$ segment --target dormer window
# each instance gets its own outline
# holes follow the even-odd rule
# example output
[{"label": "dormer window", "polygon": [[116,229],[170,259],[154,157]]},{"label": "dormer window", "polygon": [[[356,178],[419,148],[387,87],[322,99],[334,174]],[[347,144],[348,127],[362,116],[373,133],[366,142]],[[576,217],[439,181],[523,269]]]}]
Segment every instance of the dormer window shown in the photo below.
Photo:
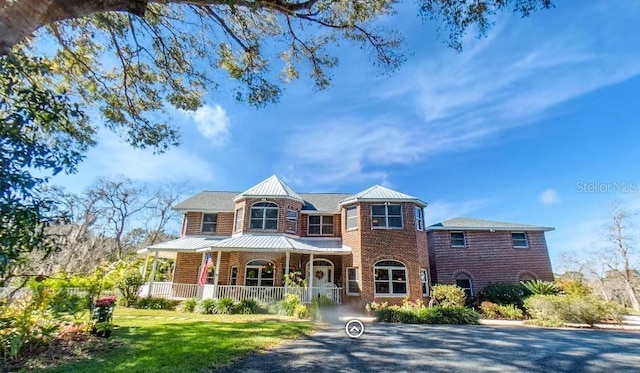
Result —
[{"label": "dormer window", "polygon": [[383,228],[402,229],[403,225],[402,218],[402,205],[398,204],[386,204],[382,205],[371,205],[372,228]]},{"label": "dormer window", "polygon": [[201,232],[206,233],[215,233],[216,231],[217,219],[217,214],[213,213],[204,213],[203,216],[201,227]]},{"label": "dormer window", "polygon": [[254,204],[251,209],[250,229],[265,230],[277,230],[278,222],[278,207],[276,204],[269,202],[260,202]]}]

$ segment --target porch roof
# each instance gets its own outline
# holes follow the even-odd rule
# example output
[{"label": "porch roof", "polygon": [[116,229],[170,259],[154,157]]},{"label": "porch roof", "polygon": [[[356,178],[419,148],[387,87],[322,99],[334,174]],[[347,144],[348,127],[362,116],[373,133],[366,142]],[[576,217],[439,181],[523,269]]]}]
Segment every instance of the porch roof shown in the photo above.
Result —
[{"label": "porch roof", "polygon": [[152,253],[157,251],[159,253],[159,257],[175,259],[177,252],[194,252],[198,249],[210,247],[212,243],[225,239],[222,237],[199,236],[186,236],[181,238],[165,242],[159,243],[137,251],[138,254]]},{"label": "porch roof", "polygon": [[351,253],[351,247],[343,245],[342,240],[338,238],[297,238],[281,235],[240,235],[212,243],[205,248],[196,249],[196,251],[269,251],[283,252],[288,251],[302,253],[316,253],[340,255],[346,255]]}]

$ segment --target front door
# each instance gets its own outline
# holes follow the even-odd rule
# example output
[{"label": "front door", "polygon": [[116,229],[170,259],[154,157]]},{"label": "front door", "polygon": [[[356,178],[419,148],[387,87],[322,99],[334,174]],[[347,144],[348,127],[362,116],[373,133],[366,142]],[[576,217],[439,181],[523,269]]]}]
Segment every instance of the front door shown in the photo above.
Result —
[{"label": "front door", "polygon": [[315,273],[311,274],[313,277],[313,286],[314,288],[318,287],[322,287],[326,284],[332,282],[331,266],[315,265],[314,264],[313,271]]}]

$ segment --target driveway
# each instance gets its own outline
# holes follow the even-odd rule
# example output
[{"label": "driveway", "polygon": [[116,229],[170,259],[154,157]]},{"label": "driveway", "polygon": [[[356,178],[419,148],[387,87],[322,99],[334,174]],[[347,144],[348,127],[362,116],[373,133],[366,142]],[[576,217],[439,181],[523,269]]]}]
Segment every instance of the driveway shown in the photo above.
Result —
[{"label": "driveway", "polygon": [[267,352],[251,355],[222,371],[264,372],[299,371],[327,372],[394,371],[493,372],[640,372],[640,332],[621,331],[552,329],[521,327],[419,325],[376,323],[366,323],[364,335],[356,339],[350,338],[345,334],[344,325],[330,325],[308,337],[302,338]]}]

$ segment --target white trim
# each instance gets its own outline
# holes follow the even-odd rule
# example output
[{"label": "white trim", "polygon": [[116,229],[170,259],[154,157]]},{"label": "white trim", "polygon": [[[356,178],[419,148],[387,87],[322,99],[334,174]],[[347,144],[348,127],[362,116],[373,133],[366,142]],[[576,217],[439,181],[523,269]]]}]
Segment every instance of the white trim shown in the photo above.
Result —
[{"label": "white trim", "polygon": [[[321,265],[317,263],[320,262],[327,262],[330,264],[331,270],[331,274],[330,283],[335,283],[335,268],[334,264],[331,260],[323,258],[314,258],[313,261],[313,265],[314,267],[318,266],[325,267],[328,265]],[[310,271],[311,260],[307,263],[306,268],[306,278],[310,278],[310,276],[314,276],[315,272],[312,274]]]},{"label": "white trim", "polygon": [[[410,288],[409,285],[408,269],[405,264],[395,259],[384,259],[376,261],[373,266],[373,277],[374,297],[404,297],[410,294],[409,291]],[[387,269],[389,276],[389,280],[376,280],[375,275],[376,269]],[[401,269],[405,271],[404,275],[405,281],[394,281],[391,275],[394,269],[396,270]],[[388,283],[389,287],[389,293],[377,293],[376,286],[376,282],[384,282]],[[406,287],[405,293],[393,293],[393,282],[400,283],[405,283]],[[378,263],[385,262],[388,261],[394,262],[402,264],[402,266],[379,266]]]},{"label": "white trim", "polygon": [[[254,231],[267,231],[276,232],[278,229],[280,213],[280,206],[272,201],[259,201],[252,204],[250,208],[249,221],[249,230]],[[263,213],[261,219],[261,228],[254,228],[252,225],[254,219],[258,221],[258,218],[253,218],[253,208],[257,209],[261,209]],[[267,218],[267,210],[276,210],[277,214],[275,219],[276,227],[267,229],[266,224],[267,221],[273,221],[275,218]],[[260,206],[256,207],[257,204],[270,204],[274,206]]]},{"label": "white trim", "polygon": [[[285,218],[285,231],[289,233],[293,233],[298,234],[299,226],[299,214],[298,210],[288,208],[286,209]],[[294,223],[294,230],[287,230],[287,225],[290,223]],[[295,213],[295,218],[294,220],[290,220],[289,215],[290,211],[291,212]]]},{"label": "white trim", "polygon": [[[201,222],[200,229],[200,233],[217,233],[217,225],[218,213],[204,213],[204,211],[201,215]],[[215,222],[213,222],[214,230],[212,231],[205,231],[203,230],[205,221],[204,222],[205,215],[215,215]]]},{"label": "white trim", "polygon": [[[243,231],[244,219],[244,214],[246,206],[245,207],[241,207],[236,209],[235,211],[234,220],[234,233],[242,232]],[[238,212],[240,211],[242,212],[242,216],[238,222]]]},{"label": "white trim", "polygon": [[420,231],[424,231],[424,224],[425,226],[424,219],[424,209],[420,207],[416,206],[414,206],[414,210],[416,225],[416,230]]},{"label": "white trim", "polygon": [[[427,269],[425,268],[420,268],[420,274],[421,288],[423,284],[427,286],[425,286],[426,292],[422,291],[423,298],[430,295],[429,273]],[[422,276],[423,272],[425,275],[425,279],[423,280]]]},{"label": "white trim", "polygon": [[[267,287],[267,285],[262,285],[262,271],[263,265],[250,265],[250,263],[257,261],[263,261],[271,263],[273,267],[273,277],[269,280],[273,281],[271,286],[276,286],[275,282],[276,278],[276,267],[275,263],[271,260],[267,259],[253,259],[245,265],[244,286],[263,286]],[[258,269],[258,278],[257,276],[258,284],[256,285],[247,285],[247,270],[251,268]],[[256,280],[256,278],[251,278],[251,280]],[[267,281],[270,279],[266,279]]]},{"label": "white trim", "polygon": [[[238,266],[230,266],[229,269],[229,282],[228,282],[230,286],[237,286],[238,274]],[[234,267],[236,269],[235,284],[232,284],[233,276],[233,271]]]},{"label": "white trim", "polygon": [[[358,206],[357,205],[354,205],[350,206],[346,206],[345,209],[345,220],[344,225],[345,231],[357,230],[359,226]],[[348,214],[349,210],[355,210],[355,215],[354,217],[356,222],[355,227],[350,227],[348,226],[349,218]]]},{"label": "white trim", "polygon": [[[362,289],[361,290],[361,285],[360,272],[359,267],[351,266],[353,267],[347,267],[346,270],[346,286],[345,290],[347,295],[356,296],[357,296],[361,295]],[[348,282],[353,281],[357,282],[360,292],[356,293],[352,292],[349,292],[350,286]],[[357,280],[350,280],[349,277],[349,269],[355,269],[356,279]]]}]

